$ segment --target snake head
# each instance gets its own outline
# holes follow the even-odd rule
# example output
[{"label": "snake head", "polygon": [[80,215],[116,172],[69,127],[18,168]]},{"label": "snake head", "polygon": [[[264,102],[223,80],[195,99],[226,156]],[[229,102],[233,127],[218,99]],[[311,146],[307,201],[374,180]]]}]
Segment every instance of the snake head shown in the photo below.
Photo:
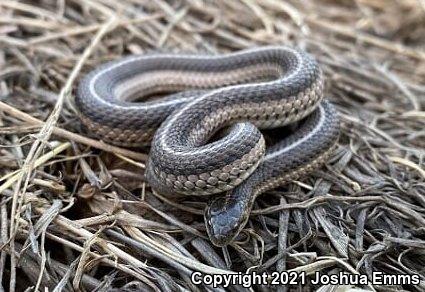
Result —
[{"label": "snake head", "polygon": [[236,195],[234,189],[231,194],[214,199],[207,207],[205,211],[204,216],[207,232],[210,239],[213,244],[220,247],[227,245],[238,235],[245,225],[248,219],[250,211],[248,207],[248,201]]}]

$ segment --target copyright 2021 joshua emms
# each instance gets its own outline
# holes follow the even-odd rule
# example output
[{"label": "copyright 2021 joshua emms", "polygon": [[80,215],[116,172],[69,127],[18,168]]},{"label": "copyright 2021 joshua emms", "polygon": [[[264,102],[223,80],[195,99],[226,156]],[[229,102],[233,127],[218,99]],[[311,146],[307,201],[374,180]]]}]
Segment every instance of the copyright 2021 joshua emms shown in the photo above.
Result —
[{"label": "copyright 2021 joshua emms", "polygon": [[370,277],[364,274],[351,274],[343,272],[332,274],[326,274],[318,272],[307,276],[306,272],[274,272],[270,274],[253,272],[248,274],[244,273],[224,274],[204,274],[200,272],[194,272],[191,276],[192,282],[196,285],[204,284],[215,288],[220,286],[224,288],[235,285],[239,285],[247,288],[256,285],[270,285],[274,286],[283,285],[306,285],[308,282],[314,285],[376,285],[416,285],[420,283],[420,276],[417,274],[387,274],[380,272],[373,272]]}]

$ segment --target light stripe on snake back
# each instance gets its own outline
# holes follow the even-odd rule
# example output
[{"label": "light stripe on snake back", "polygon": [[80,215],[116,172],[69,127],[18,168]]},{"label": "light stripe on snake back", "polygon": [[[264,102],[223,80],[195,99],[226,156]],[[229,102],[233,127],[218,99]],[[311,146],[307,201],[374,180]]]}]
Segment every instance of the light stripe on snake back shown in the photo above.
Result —
[{"label": "light stripe on snake back", "polygon": [[[276,147],[267,155],[273,158],[271,163],[262,163],[266,145],[259,129],[279,127],[301,120],[315,111],[329,127],[301,127],[295,135],[298,139],[289,137],[281,142],[290,144],[291,152],[303,154],[288,170],[294,172],[299,168],[311,169],[321,165],[337,137],[337,120],[330,104],[324,104],[321,110],[316,110],[323,96],[323,81],[321,71],[313,58],[304,52],[285,47],[263,47],[220,56],[168,55],[152,55],[134,56],[104,65],[90,73],[80,84],[76,100],[83,123],[98,137],[110,143],[127,146],[137,146],[149,143],[155,133],[148,162],[147,179],[154,189],[164,194],[210,195],[233,189],[244,181],[248,183],[259,165],[281,169],[287,169],[288,152]],[[134,103],[133,98],[174,91],[187,91],[157,100]],[[228,133],[216,141],[208,142],[217,130],[230,125]],[[286,182],[278,177],[268,176],[262,185],[276,185]],[[211,217],[213,212],[206,212],[207,226],[210,236],[216,236],[210,226],[217,225]],[[316,137],[332,135],[332,143],[325,143]],[[239,204],[244,207],[242,214],[246,219],[251,204]],[[252,200],[264,188],[258,188],[249,196]],[[317,149],[308,154],[308,145],[312,145]],[[214,240],[218,244],[229,240]],[[246,196],[239,195],[241,199],[247,202]],[[224,209],[231,209],[229,205],[224,205]],[[224,236],[235,238],[233,234]]]}]

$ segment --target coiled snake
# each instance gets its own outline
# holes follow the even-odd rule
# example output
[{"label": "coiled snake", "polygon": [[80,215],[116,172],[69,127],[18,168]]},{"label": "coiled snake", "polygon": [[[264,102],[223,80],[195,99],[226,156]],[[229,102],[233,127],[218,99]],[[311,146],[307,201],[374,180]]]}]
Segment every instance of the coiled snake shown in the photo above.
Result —
[{"label": "coiled snake", "polygon": [[[157,54],[132,56],[100,66],[82,79],[77,92],[76,103],[82,122],[94,135],[108,143],[131,147],[152,144],[146,171],[146,177],[152,188],[163,194],[206,195],[228,192],[211,201],[205,212],[205,221],[209,237],[216,246],[223,246],[232,241],[246,224],[255,198],[259,194],[302,176],[323,164],[327,160],[339,134],[339,123],[333,105],[323,100],[323,81],[322,74],[315,60],[305,52],[285,47],[262,47],[219,56]],[[268,149],[259,129],[280,127],[300,121],[296,131]],[[134,99],[171,92],[180,92],[157,99],[137,103]],[[210,141],[212,136],[222,127],[229,127],[216,140]]]}]

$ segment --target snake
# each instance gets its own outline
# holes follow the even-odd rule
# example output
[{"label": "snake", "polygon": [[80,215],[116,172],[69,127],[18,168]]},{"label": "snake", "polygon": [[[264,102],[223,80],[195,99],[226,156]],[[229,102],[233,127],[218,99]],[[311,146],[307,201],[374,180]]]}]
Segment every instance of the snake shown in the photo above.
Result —
[{"label": "snake", "polygon": [[[324,77],[316,59],[303,50],[284,46],[264,46],[222,54],[147,53],[129,56],[100,65],[81,79],[75,99],[77,111],[83,125],[91,135],[105,142],[125,147],[151,146],[145,172],[146,180],[154,191],[167,196],[210,196],[204,214],[206,230],[211,242],[216,246],[225,246],[233,242],[246,225],[257,196],[299,178],[303,178],[327,162],[336,146],[339,135],[339,121],[336,109],[330,102],[324,99]],[[287,126],[295,129],[272,145],[267,145],[262,131]]]}]

